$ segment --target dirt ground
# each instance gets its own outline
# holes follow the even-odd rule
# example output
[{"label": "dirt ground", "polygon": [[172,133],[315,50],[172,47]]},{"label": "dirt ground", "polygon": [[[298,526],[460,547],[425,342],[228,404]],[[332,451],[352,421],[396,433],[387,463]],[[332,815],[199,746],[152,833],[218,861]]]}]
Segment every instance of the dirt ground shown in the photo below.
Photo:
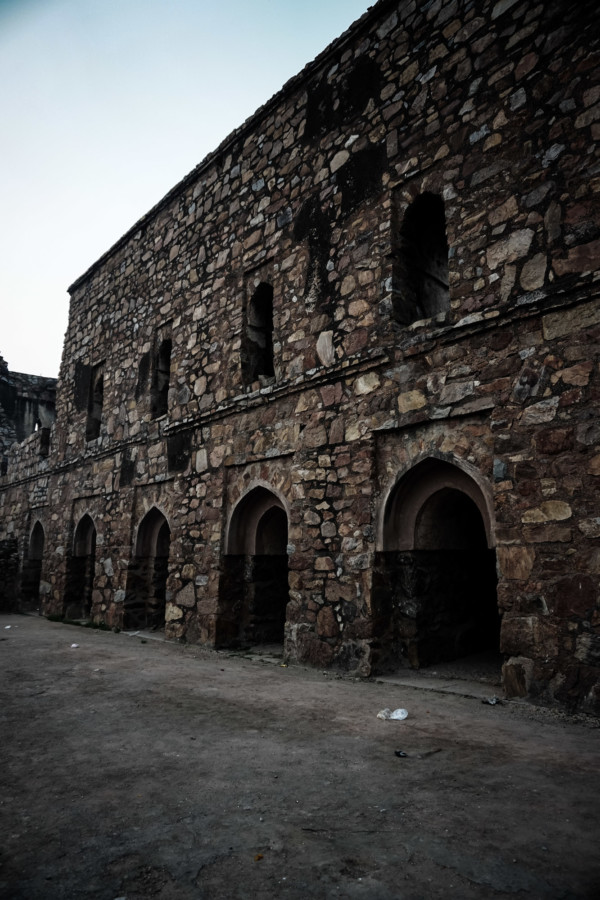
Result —
[{"label": "dirt ground", "polygon": [[[372,900],[524,896],[567,900],[600,898],[599,732],[596,720],[574,719],[517,702],[491,706],[480,701],[491,693],[489,684],[414,673],[366,683],[300,667],[283,667],[276,658],[212,652],[138,636],[100,632],[28,616],[0,616],[1,853],[0,896],[4,900],[196,898],[368,898]],[[402,706],[409,711],[406,721],[380,721],[377,711]]]}]

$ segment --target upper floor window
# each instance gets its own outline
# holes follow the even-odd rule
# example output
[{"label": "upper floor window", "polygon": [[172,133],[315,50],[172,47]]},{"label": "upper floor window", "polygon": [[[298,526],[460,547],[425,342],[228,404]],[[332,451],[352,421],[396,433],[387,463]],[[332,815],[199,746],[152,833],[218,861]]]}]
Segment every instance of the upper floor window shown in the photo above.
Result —
[{"label": "upper floor window", "polygon": [[99,436],[102,417],[102,413],[104,393],[104,363],[100,363],[92,368],[89,388],[86,427],[86,441],[90,441],[95,439]]},{"label": "upper floor window", "polygon": [[164,337],[160,343],[154,357],[154,362],[152,376],[151,399],[151,413],[153,418],[159,417],[167,413],[168,409],[168,396],[170,384],[170,374],[171,362],[172,342],[170,337]]},{"label": "upper floor window", "polygon": [[425,191],[407,207],[401,222],[396,222],[394,237],[393,301],[394,318],[402,324],[409,324],[414,321],[432,317],[449,308],[448,247],[446,232],[444,204],[441,196]]},{"label": "upper floor window", "polygon": [[273,351],[273,289],[271,285],[265,282],[261,282],[254,292],[246,308],[241,351],[242,378],[245,385],[250,385],[262,376],[269,378],[274,376]]}]

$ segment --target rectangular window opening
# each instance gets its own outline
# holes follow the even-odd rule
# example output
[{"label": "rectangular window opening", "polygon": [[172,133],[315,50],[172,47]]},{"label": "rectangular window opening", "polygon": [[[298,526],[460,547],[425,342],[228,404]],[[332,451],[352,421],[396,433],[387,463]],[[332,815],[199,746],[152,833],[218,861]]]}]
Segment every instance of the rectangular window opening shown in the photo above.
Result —
[{"label": "rectangular window opening", "polygon": [[104,363],[100,363],[92,367],[89,386],[86,428],[86,441],[91,441],[99,437],[102,419],[102,414],[104,394]]}]

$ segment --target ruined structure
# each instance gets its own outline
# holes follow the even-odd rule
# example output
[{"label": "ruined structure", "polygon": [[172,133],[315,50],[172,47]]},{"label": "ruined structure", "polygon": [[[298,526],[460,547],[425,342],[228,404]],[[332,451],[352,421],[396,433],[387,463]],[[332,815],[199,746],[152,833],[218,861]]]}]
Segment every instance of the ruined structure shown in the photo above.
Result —
[{"label": "ruined structure", "polygon": [[0,495],[3,536],[19,539],[24,597],[40,592],[44,611],[129,628],[164,627],[167,637],[220,647],[280,641],[289,660],[336,666],[364,675],[404,665],[422,666],[491,646],[501,651],[506,692],[594,711],[600,707],[599,519],[600,273],[598,18],[589,4],[503,0],[380,1],[183,180],[71,287],[71,307],[57,394],[57,417],[47,458],[31,438],[10,456]]},{"label": "ruined structure", "polygon": [[[16,460],[24,450],[16,447],[31,435],[35,435],[30,442],[35,448],[35,452],[41,460],[48,456],[50,443],[50,429],[55,420],[56,379],[11,372],[5,360],[0,355],[0,479],[7,473],[9,449],[15,444]],[[17,607],[20,593],[19,574],[20,565],[18,541],[13,523],[5,531],[0,521],[0,609],[13,609]],[[23,594],[33,594],[32,601],[38,603],[38,576],[34,577],[33,591],[27,591],[27,575],[24,571]]]},{"label": "ruined structure", "polygon": [[18,373],[10,371],[4,359],[0,355],[0,456],[3,468],[7,468],[7,453],[12,444],[22,442],[34,432],[45,429],[47,433],[45,440],[47,453],[49,446],[50,429],[55,420],[56,379]]}]

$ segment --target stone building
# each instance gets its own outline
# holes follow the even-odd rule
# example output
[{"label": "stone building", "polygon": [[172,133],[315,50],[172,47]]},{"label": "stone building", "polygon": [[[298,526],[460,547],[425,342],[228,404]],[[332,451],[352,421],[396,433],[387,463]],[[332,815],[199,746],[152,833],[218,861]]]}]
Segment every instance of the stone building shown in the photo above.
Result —
[{"label": "stone building", "polygon": [[591,4],[525,0],[381,0],[218,147],[73,284],[49,455],[43,457],[35,434],[10,455],[0,488],[2,537],[19,541],[22,603],[41,597],[44,612],[126,628],[164,627],[167,637],[219,647],[279,642],[289,660],[338,667],[364,676],[404,665],[423,666],[491,647],[502,654],[505,692],[597,712],[600,705],[599,400],[600,105],[598,19]]}]

